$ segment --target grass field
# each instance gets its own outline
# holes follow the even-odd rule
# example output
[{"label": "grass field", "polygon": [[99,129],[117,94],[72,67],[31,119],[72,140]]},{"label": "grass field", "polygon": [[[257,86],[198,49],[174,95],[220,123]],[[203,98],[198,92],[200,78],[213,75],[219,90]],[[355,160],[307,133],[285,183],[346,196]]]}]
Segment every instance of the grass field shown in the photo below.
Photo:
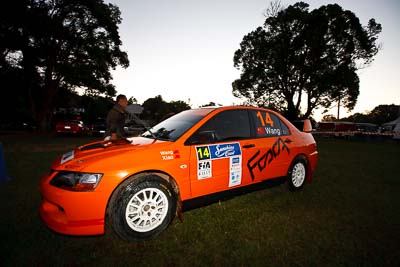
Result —
[{"label": "grass field", "polygon": [[59,235],[49,230],[41,223],[38,213],[40,198],[38,187],[40,176],[48,170],[50,162],[58,155],[76,146],[87,142],[90,138],[74,138],[33,135],[15,135],[11,136],[0,136],[4,148],[8,176],[12,177],[11,181],[0,184],[0,266],[78,266],[83,265],[106,266],[301,266],[400,266],[400,145],[391,142],[379,143],[367,143],[328,139],[318,140],[319,160],[313,183],[306,186],[302,192],[290,193],[279,186],[242,195],[229,200],[185,212],[183,223],[176,221],[156,239],[137,243],[131,243],[121,240],[109,231],[104,236],[86,237],[74,237]]}]

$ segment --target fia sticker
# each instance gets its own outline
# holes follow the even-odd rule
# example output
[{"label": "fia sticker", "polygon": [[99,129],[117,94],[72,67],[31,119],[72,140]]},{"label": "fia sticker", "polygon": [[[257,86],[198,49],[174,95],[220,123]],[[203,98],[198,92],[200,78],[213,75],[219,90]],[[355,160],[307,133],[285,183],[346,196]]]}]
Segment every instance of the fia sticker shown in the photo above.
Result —
[{"label": "fia sticker", "polygon": [[209,178],[213,177],[212,176],[212,161],[210,160],[204,160],[202,161],[198,161],[198,178],[199,180]]},{"label": "fia sticker", "polygon": [[74,159],[74,150],[73,150],[71,151],[70,151],[62,155],[61,159],[60,164],[63,164],[68,161]]}]

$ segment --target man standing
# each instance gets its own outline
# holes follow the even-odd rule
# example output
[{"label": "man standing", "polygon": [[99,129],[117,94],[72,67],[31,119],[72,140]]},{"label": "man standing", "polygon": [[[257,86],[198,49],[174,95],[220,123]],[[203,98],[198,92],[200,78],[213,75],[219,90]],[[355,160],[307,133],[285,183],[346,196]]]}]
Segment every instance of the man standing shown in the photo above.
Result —
[{"label": "man standing", "polygon": [[110,140],[114,140],[122,138],[126,137],[125,136],[124,127],[127,114],[126,110],[125,110],[128,105],[128,101],[125,95],[118,95],[116,99],[116,103],[113,107],[109,112],[107,116],[106,122],[107,126],[106,134],[106,138],[110,137]]}]

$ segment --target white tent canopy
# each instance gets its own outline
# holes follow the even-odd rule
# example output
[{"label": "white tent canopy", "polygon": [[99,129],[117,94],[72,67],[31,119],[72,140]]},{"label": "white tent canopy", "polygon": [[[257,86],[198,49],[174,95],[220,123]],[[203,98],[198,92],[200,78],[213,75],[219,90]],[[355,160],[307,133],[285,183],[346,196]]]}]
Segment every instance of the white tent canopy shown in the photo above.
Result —
[{"label": "white tent canopy", "polygon": [[128,113],[133,114],[140,114],[142,113],[144,108],[141,105],[137,104],[132,104],[128,105],[125,109]]},{"label": "white tent canopy", "polygon": [[394,131],[400,131],[400,117],[398,117],[398,118],[392,121],[382,124],[383,127],[387,127],[391,126]]},{"label": "white tent canopy", "polygon": [[398,119],[382,124],[383,127],[391,127],[394,134],[393,139],[400,140],[400,117],[396,118]]}]

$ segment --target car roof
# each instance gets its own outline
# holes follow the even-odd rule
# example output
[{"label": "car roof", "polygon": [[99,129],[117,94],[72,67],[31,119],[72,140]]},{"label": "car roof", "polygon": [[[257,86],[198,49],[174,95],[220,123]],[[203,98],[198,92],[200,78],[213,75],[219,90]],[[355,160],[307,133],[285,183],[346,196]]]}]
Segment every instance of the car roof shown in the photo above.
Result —
[{"label": "car roof", "polygon": [[192,110],[203,110],[207,109],[216,110],[223,110],[240,109],[246,109],[263,110],[267,110],[278,114],[280,113],[273,110],[267,108],[251,106],[238,105],[236,106],[231,105],[229,106],[218,106],[202,107],[195,109]]}]

